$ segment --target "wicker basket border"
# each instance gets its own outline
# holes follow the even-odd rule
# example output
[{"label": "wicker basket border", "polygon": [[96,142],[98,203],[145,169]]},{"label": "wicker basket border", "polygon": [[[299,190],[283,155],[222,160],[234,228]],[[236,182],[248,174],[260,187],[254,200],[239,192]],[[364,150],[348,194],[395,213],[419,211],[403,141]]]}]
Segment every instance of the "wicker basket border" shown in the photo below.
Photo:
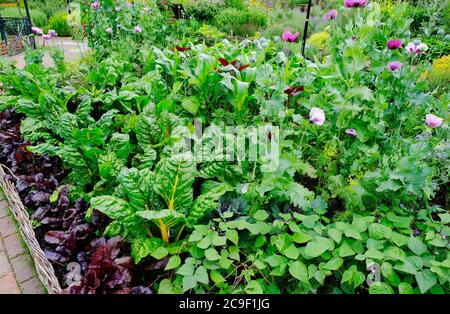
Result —
[{"label": "wicker basket border", "polygon": [[37,240],[28,213],[23,204],[14,185],[7,179],[1,163],[0,166],[0,186],[3,190],[11,210],[19,225],[20,232],[31,254],[36,270],[38,277],[47,290],[49,294],[61,294],[63,291],[55,274],[54,268],[50,262],[46,257]]}]

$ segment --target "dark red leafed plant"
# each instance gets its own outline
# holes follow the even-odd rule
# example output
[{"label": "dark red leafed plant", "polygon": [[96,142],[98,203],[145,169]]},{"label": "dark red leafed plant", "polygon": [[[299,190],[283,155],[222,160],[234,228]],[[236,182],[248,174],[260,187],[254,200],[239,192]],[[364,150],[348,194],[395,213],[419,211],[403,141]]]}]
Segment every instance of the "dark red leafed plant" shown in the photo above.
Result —
[{"label": "dark red leafed plant", "polygon": [[121,252],[122,243],[120,238],[111,239],[97,238],[96,234],[101,234],[107,222],[106,216],[94,210],[91,223],[86,223],[85,216],[89,204],[80,197],[72,207],[68,198],[69,186],[64,186],[59,190],[57,203],[50,203],[50,196],[59,186],[65,175],[59,158],[54,158],[44,154],[40,156],[33,154],[27,150],[27,146],[32,145],[28,141],[24,141],[20,132],[20,124],[22,116],[11,110],[0,112],[0,163],[7,166],[7,179],[14,183],[25,206],[33,211],[32,219],[40,224],[36,231],[38,240],[48,259],[56,263],[55,268],[60,281],[64,285],[67,270],[65,266],[70,262],[77,262],[81,267],[81,281],[76,285],[72,285],[65,290],[69,293],[130,293],[134,294],[153,293],[149,288],[142,286],[132,287],[130,268],[132,264],[132,259]]},{"label": "dark red leafed plant", "polygon": [[82,278],[77,282],[72,283],[65,291],[72,294],[90,294],[101,293],[128,294],[132,293],[149,294],[153,292],[148,288],[141,286],[131,288],[131,269],[133,265],[131,257],[123,255],[122,246],[122,238],[118,236],[111,239],[99,238],[92,241],[89,248],[88,253],[83,254],[79,254],[78,258],[81,268]]},{"label": "dark red leafed plant", "polygon": [[190,46],[184,47],[180,46],[176,46],[175,49],[180,52],[183,52],[191,50],[191,47]]},{"label": "dark red leafed plant", "polygon": [[293,86],[293,87],[286,88],[284,92],[290,96],[296,96],[300,95],[300,93],[304,90],[304,86]]},{"label": "dark red leafed plant", "polygon": [[[301,95],[301,92],[304,91],[304,86],[294,86],[286,89],[284,91],[288,96],[288,102],[293,101],[291,100]],[[294,103],[294,106],[298,106],[298,101],[297,99]]]},{"label": "dark red leafed plant", "polygon": [[222,66],[227,66],[231,65],[237,69],[238,71],[242,71],[250,66],[250,64],[239,64],[237,60],[229,61],[227,59],[223,58],[218,58],[219,61]]}]

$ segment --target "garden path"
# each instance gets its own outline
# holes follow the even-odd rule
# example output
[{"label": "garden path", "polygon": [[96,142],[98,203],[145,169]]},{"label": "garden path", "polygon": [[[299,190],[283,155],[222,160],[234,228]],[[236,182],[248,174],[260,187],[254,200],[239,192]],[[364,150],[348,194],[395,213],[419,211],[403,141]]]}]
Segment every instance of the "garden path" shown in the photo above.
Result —
[{"label": "garden path", "polygon": [[15,220],[10,210],[4,194],[0,187],[0,294],[42,294],[47,292],[38,278],[31,258],[27,248],[23,241]]},{"label": "garden path", "polygon": [[[60,47],[64,52],[65,60],[70,62],[78,59],[88,51],[87,43],[83,41],[76,40],[66,37],[57,37],[45,42],[45,47]],[[14,56],[7,57],[7,59],[17,62],[17,67],[22,69],[25,66],[24,53],[19,54]],[[50,67],[54,66],[54,62],[50,56],[48,51],[45,51],[43,61],[46,66]],[[36,37],[36,42],[38,47],[43,47],[43,42],[40,38]]]}]

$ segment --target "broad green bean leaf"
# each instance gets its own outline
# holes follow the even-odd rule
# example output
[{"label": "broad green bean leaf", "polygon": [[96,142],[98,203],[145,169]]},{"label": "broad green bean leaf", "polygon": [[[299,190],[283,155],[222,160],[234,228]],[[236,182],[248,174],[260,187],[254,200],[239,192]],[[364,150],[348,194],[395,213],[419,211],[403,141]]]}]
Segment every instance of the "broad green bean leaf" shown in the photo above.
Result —
[{"label": "broad green bean leaf", "polygon": [[175,269],[176,268],[181,264],[181,260],[179,256],[177,255],[175,255],[170,257],[167,264],[165,268],[165,270]]},{"label": "broad green bean leaf", "polygon": [[258,210],[253,216],[254,219],[261,221],[265,221],[269,216],[269,215],[266,211],[262,210]]},{"label": "broad green bean leaf", "polygon": [[373,282],[369,287],[369,293],[372,294],[394,294],[394,292],[392,288],[389,284],[382,282]]},{"label": "broad green bean leaf", "polygon": [[188,258],[184,261],[186,262],[178,269],[176,273],[179,275],[184,276],[189,276],[193,275],[195,270],[194,263],[194,259],[192,258]]},{"label": "broad green bean leaf", "polygon": [[395,272],[391,264],[387,262],[383,262],[381,266],[381,273],[386,280],[387,280],[389,284],[396,287],[400,284],[401,280],[397,274]]},{"label": "broad green bean leaf", "polygon": [[323,266],[323,268],[329,270],[333,270],[333,271],[338,269],[342,266],[344,261],[342,258],[338,257],[334,257]]},{"label": "broad green bean leaf", "polygon": [[204,251],[206,259],[210,260],[211,261],[219,260],[220,259],[220,255],[218,254],[217,250],[213,248],[210,248]]},{"label": "broad green bean leaf", "polygon": [[328,231],[329,236],[338,244],[339,244],[342,238],[342,232],[336,229],[333,228]]},{"label": "broad green bean leaf", "polygon": [[169,280],[171,279],[163,279],[160,283],[158,289],[158,293],[161,294],[174,294],[175,292],[174,293],[172,282]]},{"label": "broad green bean leaf", "polygon": [[212,281],[217,284],[225,281],[225,278],[216,270],[211,270],[210,275]]},{"label": "broad green bean leaf", "polygon": [[317,257],[319,256],[328,250],[330,250],[330,244],[328,239],[321,237],[315,237],[317,238],[313,241],[308,242],[305,249],[305,254],[306,254],[311,257]]},{"label": "broad green bean leaf", "polygon": [[182,284],[183,282],[183,292],[185,292],[191,289],[196,287],[197,285],[197,281],[195,277],[196,276],[190,275],[186,276],[184,276],[183,279]]},{"label": "broad green bean leaf", "polygon": [[245,292],[249,294],[261,294],[264,292],[261,286],[258,281],[255,280],[251,280],[247,285],[245,288]]},{"label": "broad green bean leaf", "polygon": [[399,294],[415,294],[414,290],[410,284],[409,283],[401,282],[398,287],[399,291]]},{"label": "broad green bean leaf", "polygon": [[151,251],[151,256],[159,260],[163,258],[168,255],[169,252],[168,249],[162,246],[159,246],[157,249],[152,252]]},{"label": "broad green bean leaf", "polygon": [[300,230],[300,231],[293,234],[292,239],[295,242],[301,244],[301,243],[305,243],[311,240],[312,238],[312,237],[305,233]]},{"label": "broad green bean leaf", "polygon": [[346,257],[350,256],[355,255],[355,252],[350,246],[347,242],[348,241],[343,241],[343,244],[339,247],[338,252],[340,257]]},{"label": "broad green bean leaf", "polygon": [[433,274],[430,270],[426,269],[418,272],[415,274],[415,278],[422,294],[426,293],[427,291],[437,283],[437,279],[435,274]]},{"label": "broad green bean leaf", "polygon": [[407,243],[408,248],[417,255],[421,255],[427,251],[427,247],[426,246],[419,238],[412,236],[411,235]]},{"label": "broad green bean leaf", "polygon": [[208,284],[209,282],[208,274],[206,268],[203,266],[199,266],[196,270],[194,274],[196,281],[204,284]]},{"label": "broad green bean leaf", "polygon": [[227,230],[226,232],[226,236],[228,240],[229,240],[236,245],[238,245],[239,237],[238,232],[235,230]]},{"label": "broad green bean leaf", "polygon": [[300,255],[300,251],[296,246],[292,244],[284,250],[283,249],[283,254],[287,257],[294,260],[298,259],[298,258]]},{"label": "broad green bean leaf", "polygon": [[294,261],[290,263],[289,268],[289,272],[293,277],[302,282],[308,285],[309,285],[308,272],[307,267],[300,261]]},{"label": "broad green bean leaf", "polygon": [[182,107],[187,111],[190,113],[195,116],[197,113],[200,107],[200,103],[197,98],[198,97],[193,96],[192,97],[188,97],[183,99],[182,102]]}]

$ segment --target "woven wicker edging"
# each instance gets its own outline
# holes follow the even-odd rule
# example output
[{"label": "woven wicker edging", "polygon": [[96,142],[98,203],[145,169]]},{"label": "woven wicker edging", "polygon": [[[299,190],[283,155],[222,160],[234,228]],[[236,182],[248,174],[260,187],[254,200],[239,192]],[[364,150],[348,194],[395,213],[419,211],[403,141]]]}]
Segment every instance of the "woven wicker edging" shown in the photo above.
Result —
[{"label": "woven wicker edging", "polygon": [[38,276],[42,283],[50,294],[61,294],[62,290],[58,280],[55,274],[53,266],[46,257],[37,240],[28,214],[14,186],[6,177],[1,163],[0,166],[0,186],[3,190],[10,207],[19,225],[20,232],[25,242],[28,247],[35,265]]}]

